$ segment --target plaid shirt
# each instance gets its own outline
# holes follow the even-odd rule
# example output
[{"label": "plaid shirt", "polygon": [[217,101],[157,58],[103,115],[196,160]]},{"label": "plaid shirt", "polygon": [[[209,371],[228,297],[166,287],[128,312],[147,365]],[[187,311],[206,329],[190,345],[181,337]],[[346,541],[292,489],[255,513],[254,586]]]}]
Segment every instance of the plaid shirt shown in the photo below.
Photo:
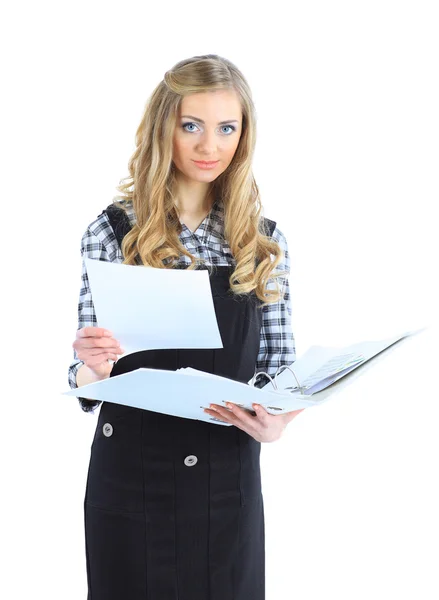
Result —
[{"label": "plaid shirt", "polygon": [[[271,238],[277,241],[284,252],[284,257],[275,270],[287,271],[287,275],[276,279],[284,296],[283,299],[262,308],[263,315],[260,337],[260,347],[255,372],[265,371],[272,377],[280,365],[289,365],[296,360],[295,343],[291,325],[291,306],[288,276],[290,272],[290,261],[286,239],[282,232],[276,227]],[[182,230],[179,236],[181,242],[192,255],[204,260],[209,265],[236,265],[230,249],[223,236],[223,207],[221,201],[215,201],[210,212],[194,233],[182,222]],[[102,213],[87,228],[81,240],[81,257],[119,263],[124,262],[121,250],[106,214]],[[96,326],[97,322],[86,270],[84,260],[82,260],[82,282],[80,290],[78,308],[78,329],[88,326]],[[77,388],[76,375],[83,362],[79,360],[74,349],[74,359],[69,367],[68,376],[70,388]],[[131,225],[135,224],[135,215],[132,205],[126,204]],[[258,377],[257,388],[266,383],[266,377]],[[189,257],[181,256],[178,262],[190,264]],[[277,289],[272,279],[266,285],[270,289]]]}]

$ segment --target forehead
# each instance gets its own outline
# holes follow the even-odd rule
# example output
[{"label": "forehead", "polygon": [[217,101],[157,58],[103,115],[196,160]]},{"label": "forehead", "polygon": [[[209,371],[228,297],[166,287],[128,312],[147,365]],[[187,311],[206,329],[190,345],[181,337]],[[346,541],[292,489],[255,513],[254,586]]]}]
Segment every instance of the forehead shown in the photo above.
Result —
[{"label": "forehead", "polygon": [[210,119],[213,121],[219,121],[225,119],[235,119],[240,120],[242,111],[240,99],[235,90],[217,90],[210,92],[205,92],[190,94],[183,97],[178,110],[178,115],[189,114],[200,118],[206,121]]}]

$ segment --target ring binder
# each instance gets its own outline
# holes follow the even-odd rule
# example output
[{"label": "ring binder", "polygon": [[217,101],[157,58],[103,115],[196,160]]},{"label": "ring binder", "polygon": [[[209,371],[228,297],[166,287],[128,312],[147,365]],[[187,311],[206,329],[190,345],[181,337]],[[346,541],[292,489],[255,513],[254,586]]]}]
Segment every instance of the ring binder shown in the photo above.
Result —
[{"label": "ring binder", "polygon": [[[361,374],[366,372],[404,340],[417,334],[424,329],[396,335],[385,340],[361,342],[344,348],[316,346],[309,348],[305,354],[290,365],[280,365],[273,376],[263,371],[256,372],[248,383],[187,367],[181,368],[175,371],[141,368],[107,379],[81,386],[81,396],[89,399],[115,403],[177,416],[230,426],[220,419],[221,415],[207,415],[201,412],[206,399],[219,405],[226,402],[224,398],[253,415],[252,404],[258,403],[273,414],[285,413],[321,404],[335,393],[345,388]],[[271,387],[266,385],[256,391],[256,381],[264,374],[271,383]],[[64,395],[78,396],[78,389],[72,389]],[[284,369],[290,369],[294,380],[287,374],[283,375]],[[144,389],[150,389],[151,393],[146,394]]]}]

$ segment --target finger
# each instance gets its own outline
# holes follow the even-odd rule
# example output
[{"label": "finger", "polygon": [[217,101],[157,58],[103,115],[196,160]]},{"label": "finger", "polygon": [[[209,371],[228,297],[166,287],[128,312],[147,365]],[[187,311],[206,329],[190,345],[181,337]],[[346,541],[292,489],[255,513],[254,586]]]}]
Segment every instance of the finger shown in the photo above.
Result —
[{"label": "finger", "polygon": [[266,411],[265,407],[262,406],[258,404],[253,404],[253,407],[255,411],[257,417],[259,421],[262,425],[264,427],[268,427],[269,425],[270,418],[271,418],[276,415],[272,415]]},{"label": "finger", "polygon": [[256,418],[249,415],[248,412],[238,407],[232,403],[226,403],[226,408],[218,405],[214,405],[217,409],[218,413],[229,420],[229,422],[244,430],[247,434],[252,435],[255,433],[259,433]]},{"label": "finger", "polygon": [[[111,353],[115,355],[119,354],[123,354],[122,348],[118,347],[107,347],[109,348],[105,348],[104,352],[109,353]],[[93,356],[95,356],[103,353],[103,349],[102,348],[98,348],[93,348],[87,349],[87,351],[88,355]]]},{"label": "finger", "polygon": [[223,418],[220,419],[218,414],[217,411],[209,409],[203,409],[205,410],[203,411],[216,420],[221,421],[227,423],[229,423],[229,421]]},{"label": "finger", "polygon": [[117,355],[109,353],[105,353],[105,354],[98,355],[84,361],[86,365],[90,368],[92,368],[102,364],[108,361],[108,359],[115,361],[117,361]]},{"label": "finger", "polygon": [[226,409],[219,407],[217,410],[213,409],[204,409],[206,413],[212,416],[229,424],[237,427],[241,429],[250,435],[252,435],[252,433],[245,424],[239,421],[239,419],[234,416],[231,412]]},{"label": "finger", "polygon": [[77,330],[76,334],[78,338],[91,337],[112,337],[113,333],[104,328],[91,326],[88,326]]},{"label": "finger", "polygon": [[77,349],[86,348],[103,348],[107,349],[114,348],[120,348],[120,344],[114,338],[102,337],[88,337],[86,338],[77,339],[72,343],[73,348]]},{"label": "finger", "polygon": [[225,404],[227,408],[229,408],[234,416],[249,427],[254,428],[256,423],[259,418],[259,414],[255,410],[255,416],[250,414],[248,410],[241,408],[235,404],[230,402],[226,402]]},{"label": "finger", "polygon": [[100,360],[101,362],[106,361],[108,357],[112,357],[112,360],[118,360],[118,353],[111,350],[103,349],[98,350],[94,352],[88,349],[80,349],[77,353],[78,358],[84,362],[88,363],[91,361]]}]

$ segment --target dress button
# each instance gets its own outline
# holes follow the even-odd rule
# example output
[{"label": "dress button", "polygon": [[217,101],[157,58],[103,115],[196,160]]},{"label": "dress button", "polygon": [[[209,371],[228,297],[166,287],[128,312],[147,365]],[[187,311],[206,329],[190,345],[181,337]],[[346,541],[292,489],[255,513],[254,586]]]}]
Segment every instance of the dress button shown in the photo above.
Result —
[{"label": "dress button", "polygon": [[188,455],[184,460],[184,464],[187,466],[193,466],[198,462],[198,458],[194,455]]},{"label": "dress button", "polygon": [[110,437],[111,436],[113,432],[113,428],[111,424],[109,423],[105,423],[103,426],[103,433],[106,437]]}]

